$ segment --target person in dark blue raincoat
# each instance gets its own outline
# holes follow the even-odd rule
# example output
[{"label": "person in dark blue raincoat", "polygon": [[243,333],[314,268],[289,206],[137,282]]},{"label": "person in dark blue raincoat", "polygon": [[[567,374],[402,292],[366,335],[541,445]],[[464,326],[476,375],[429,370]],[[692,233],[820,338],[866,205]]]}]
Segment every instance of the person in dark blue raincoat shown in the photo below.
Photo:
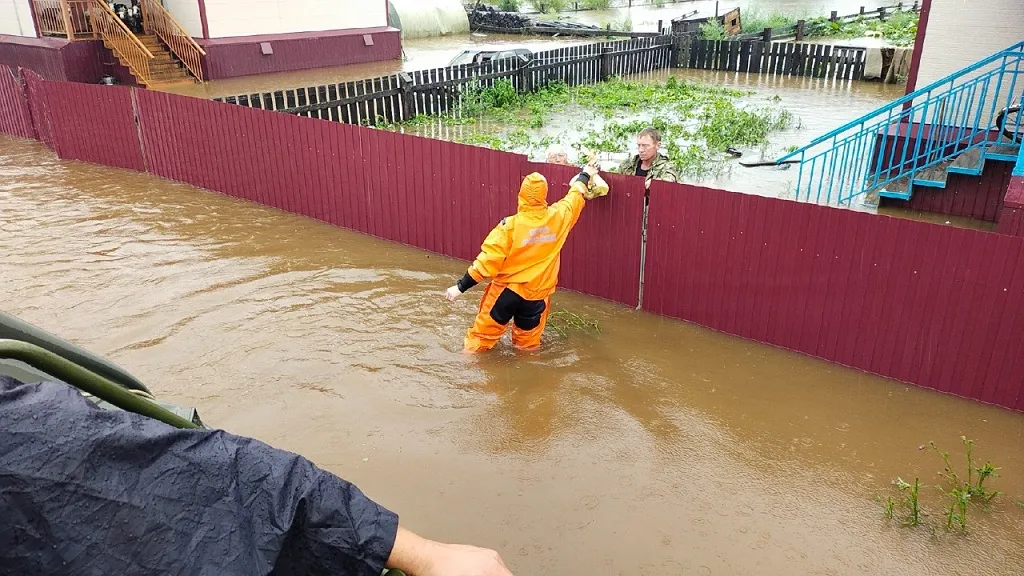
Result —
[{"label": "person in dark blue raincoat", "polygon": [[469,546],[445,544],[424,539],[400,526],[398,516],[366,497],[357,487],[319,468],[301,456],[270,447],[262,442],[216,430],[181,430],[137,414],[98,408],[67,384],[50,382],[28,384],[0,375],[0,575],[132,576],[136,575],[299,576],[334,575],[379,576],[385,568],[397,568],[413,576],[511,576],[497,552]]}]

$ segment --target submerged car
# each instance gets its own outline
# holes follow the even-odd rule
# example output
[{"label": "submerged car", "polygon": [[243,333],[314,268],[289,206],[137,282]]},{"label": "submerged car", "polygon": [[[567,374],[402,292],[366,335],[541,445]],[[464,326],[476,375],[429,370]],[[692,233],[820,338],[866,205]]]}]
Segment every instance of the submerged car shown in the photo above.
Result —
[{"label": "submerged car", "polygon": [[491,50],[481,49],[465,50],[456,56],[449,62],[448,66],[455,66],[471,64],[479,64],[495,60],[501,60],[511,58],[516,58],[520,56],[532,57],[532,53],[529,49],[523,48],[510,48],[508,49]]}]

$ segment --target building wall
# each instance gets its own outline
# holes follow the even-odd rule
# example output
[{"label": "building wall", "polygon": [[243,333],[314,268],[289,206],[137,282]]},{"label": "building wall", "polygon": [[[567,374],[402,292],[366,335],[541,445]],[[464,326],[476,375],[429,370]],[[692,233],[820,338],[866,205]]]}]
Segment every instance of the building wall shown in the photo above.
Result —
[{"label": "building wall", "polygon": [[174,18],[189,34],[195,38],[199,38],[203,36],[199,4],[199,0],[163,0],[164,7],[172,14]]},{"label": "building wall", "polygon": [[374,0],[249,0],[241,10],[236,0],[204,0],[211,38],[283,34],[349,29],[387,27],[387,6],[385,2]]},{"label": "building wall", "polygon": [[966,2],[962,0],[931,0],[931,3],[916,84],[916,88],[921,88],[1015,43],[1024,41],[1024,0],[986,0],[978,2]]},{"label": "building wall", "polygon": [[[305,33],[206,39],[197,40],[206,52],[203,64],[204,72],[208,80],[242,76],[346,65],[368,62],[399,59],[401,55],[401,38],[398,30],[381,27],[353,31],[309,32]],[[262,43],[267,44],[273,53],[263,53]],[[367,45],[364,36],[370,37],[373,45]]]},{"label": "building wall", "polygon": [[0,42],[0,65],[31,70],[45,79],[87,83],[98,83],[103,76],[110,74],[121,84],[134,84],[134,79],[129,72],[99,40],[78,41],[70,42],[65,39],[45,37],[41,38],[25,38],[9,37]]},{"label": "building wall", "polygon": [[0,0],[0,35],[6,35],[30,37],[37,37],[33,21],[30,0]]},{"label": "building wall", "polygon": [[[963,0],[923,0],[920,24],[906,90],[907,94],[923,88],[1011,46],[1024,41],[1024,0],[986,0],[982,2],[967,2]],[[983,107],[977,118],[981,126],[992,125],[1003,107],[1019,103],[1024,96],[1024,83],[1012,64],[999,76],[994,76],[985,94]],[[999,62],[984,65],[974,75],[988,74],[997,70]],[[966,82],[973,75],[968,74],[957,82]],[[913,104],[920,104],[921,99],[916,99]]]}]

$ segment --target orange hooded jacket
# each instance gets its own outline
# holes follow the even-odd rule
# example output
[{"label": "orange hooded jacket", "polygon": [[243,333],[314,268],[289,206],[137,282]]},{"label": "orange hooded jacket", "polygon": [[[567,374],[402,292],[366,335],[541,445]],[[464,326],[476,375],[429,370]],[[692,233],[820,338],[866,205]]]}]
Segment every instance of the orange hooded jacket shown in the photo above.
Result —
[{"label": "orange hooded jacket", "polygon": [[548,185],[544,176],[535,172],[525,177],[518,195],[518,210],[515,215],[504,218],[488,235],[482,245],[480,253],[467,272],[477,283],[489,279],[508,287],[526,300],[542,300],[556,291],[560,262],[560,251],[580,215],[585,204],[586,185],[574,180],[565,197],[552,205],[547,204]]}]

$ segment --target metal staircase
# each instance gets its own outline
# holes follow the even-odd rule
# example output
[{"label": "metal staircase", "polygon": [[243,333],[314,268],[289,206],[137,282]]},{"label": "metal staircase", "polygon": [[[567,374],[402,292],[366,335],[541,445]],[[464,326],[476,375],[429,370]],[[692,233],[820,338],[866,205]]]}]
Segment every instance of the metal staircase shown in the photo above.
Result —
[{"label": "metal staircase", "polygon": [[944,188],[948,173],[980,175],[987,161],[1016,161],[1021,148],[1022,102],[1024,98],[1024,41],[986,58],[817,138],[805,146],[778,159],[777,164],[797,162],[799,166],[796,200],[827,204],[849,205],[854,198],[871,200],[879,196],[910,199],[914,186]]}]

